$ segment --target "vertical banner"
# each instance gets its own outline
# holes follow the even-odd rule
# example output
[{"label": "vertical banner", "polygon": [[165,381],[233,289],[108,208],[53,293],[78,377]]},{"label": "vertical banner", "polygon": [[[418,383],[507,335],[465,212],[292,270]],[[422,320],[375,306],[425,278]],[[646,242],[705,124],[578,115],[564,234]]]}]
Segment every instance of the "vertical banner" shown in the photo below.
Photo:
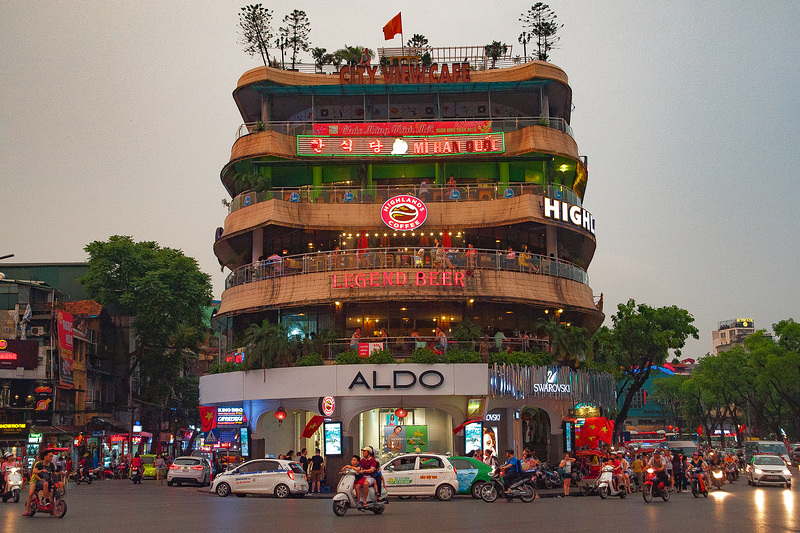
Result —
[{"label": "vertical banner", "polygon": [[62,311],[58,311],[57,316],[57,322],[60,360],[59,371],[59,382],[61,387],[66,388],[73,388],[74,384],[72,367],[73,365],[73,315]]}]

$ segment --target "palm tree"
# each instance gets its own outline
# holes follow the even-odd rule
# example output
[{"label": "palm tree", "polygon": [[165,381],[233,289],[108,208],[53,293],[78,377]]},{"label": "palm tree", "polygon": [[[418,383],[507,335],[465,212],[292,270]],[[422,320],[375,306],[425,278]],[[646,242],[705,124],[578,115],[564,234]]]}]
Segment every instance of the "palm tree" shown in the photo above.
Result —
[{"label": "palm tree", "polygon": [[286,328],[281,324],[272,324],[266,318],[261,325],[253,324],[248,327],[244,335],[245,353],[243,364],[244,370],[263,369],[279,366],[288,366],[290,362],[291,348]]},{"label": "palm tree", "polygon": [[493,41],[492,43],[484,46],[485,53],[488,57],[492,58],[492,64],[491,68],[494,69],[496,64],[497,59],[501,56],[507,53],[508,49],[508,45],[499,41]]}]

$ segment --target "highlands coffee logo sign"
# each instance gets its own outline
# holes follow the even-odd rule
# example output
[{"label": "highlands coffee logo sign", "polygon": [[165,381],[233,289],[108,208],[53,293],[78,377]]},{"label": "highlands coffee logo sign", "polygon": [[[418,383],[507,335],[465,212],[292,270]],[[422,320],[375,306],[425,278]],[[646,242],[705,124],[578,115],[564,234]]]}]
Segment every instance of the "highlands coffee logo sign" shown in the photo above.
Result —
[{"label": "highlands coffee logo sign", "polygon": [[424,202],[413,196],[405,195],[399,195],[389,199],[382,205],[381,212],[381,218],[385,225],[397,231],[409,231],[414,230],[421,226],[427,218],[428,211]]},{"label": "highlands coffee logo sign", "polygon": [[595,236],[595,220],[588,211],[579,206],[569,204],[566,202],[544,197],[543,214],[545,218],[553,219],[571,223],[586,230]]}]

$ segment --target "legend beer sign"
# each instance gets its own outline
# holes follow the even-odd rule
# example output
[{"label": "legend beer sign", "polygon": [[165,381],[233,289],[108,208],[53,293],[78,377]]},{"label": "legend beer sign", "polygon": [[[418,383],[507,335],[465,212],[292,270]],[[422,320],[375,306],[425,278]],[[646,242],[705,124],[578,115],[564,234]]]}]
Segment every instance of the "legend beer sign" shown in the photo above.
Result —
[{"label": "legend beer sign", "polygon": [[500,154],[505,152],[504,133],[489,133],[487,134],[462,134],[425,136],[377,137],[363,136],[342,137],[298,135],[297,140],[297,156],[322,157],[419,157],[474,156]]}]

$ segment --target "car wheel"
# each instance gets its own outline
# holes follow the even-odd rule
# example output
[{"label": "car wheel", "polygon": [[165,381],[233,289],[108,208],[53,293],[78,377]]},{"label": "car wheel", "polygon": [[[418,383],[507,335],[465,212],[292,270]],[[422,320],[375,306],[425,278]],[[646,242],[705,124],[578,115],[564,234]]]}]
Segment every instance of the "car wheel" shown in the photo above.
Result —
[{"label": "car wheel", "polygon": [[481,492],[485,483],[483,482],[475,482],[472,486],[470,492],[471,496],[476,499],[481,499]]},{"label": "car wheel", "polygon": [[436,496],[439,500],[444,501],[449,501],[452,497],[455,491],[451,485],[447,484],[442,484],[437,488],[436,492]]},{"label": "car wheel", "polygon": [[229,485],[228,484],[223,482],[219,484],[216,488],[216,492],[218,496],[222,497],[226,497],[227,496],[231,493],[231,489]]},{"label": "car wheel", "polygon": [[276,497],[281,499],[286,498],[290,495],[290,491],[288,486],[284,484],[280,484],[275,487],[274,493]]}]

